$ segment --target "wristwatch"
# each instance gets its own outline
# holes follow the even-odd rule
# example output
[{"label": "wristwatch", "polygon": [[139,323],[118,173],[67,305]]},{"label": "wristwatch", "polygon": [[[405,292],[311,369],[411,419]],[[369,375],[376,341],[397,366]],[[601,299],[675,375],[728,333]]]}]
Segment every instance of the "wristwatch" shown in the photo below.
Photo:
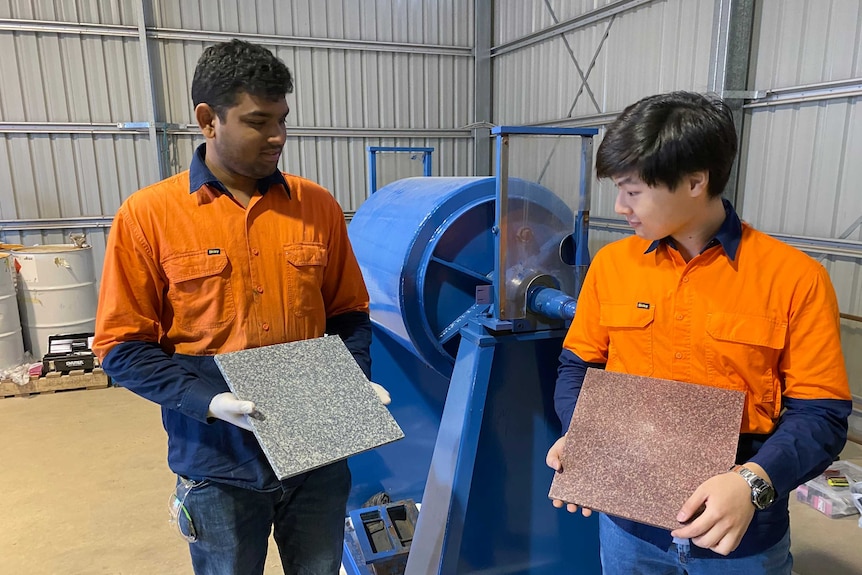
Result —
[{"label": "wristwatch", "polygon": [[751,489],[751,500],[754,506],[759,510],[763,510],[769,507],[774,501],[776,497],[775,491],[772,485],[750,470],[745,467],[741,466],[736,469],[736,472],[746,480]]}]

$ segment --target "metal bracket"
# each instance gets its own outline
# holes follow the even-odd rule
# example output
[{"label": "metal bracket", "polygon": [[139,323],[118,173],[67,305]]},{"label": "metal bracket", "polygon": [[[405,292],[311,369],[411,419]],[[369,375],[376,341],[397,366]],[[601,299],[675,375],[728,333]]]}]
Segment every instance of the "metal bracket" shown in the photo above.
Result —
[{"label": "metal bracket", "polygon": [[720,94],[723,99],[733,99],[752,100],[766,97],[768,93],[767,91],[751,91],[729,90],[725,90]]}]

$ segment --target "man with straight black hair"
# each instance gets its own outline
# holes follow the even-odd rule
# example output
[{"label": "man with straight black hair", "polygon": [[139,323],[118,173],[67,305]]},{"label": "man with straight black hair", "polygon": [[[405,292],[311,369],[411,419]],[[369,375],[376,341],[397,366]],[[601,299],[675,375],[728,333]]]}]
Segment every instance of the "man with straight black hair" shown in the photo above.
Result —
[{"label": "man with straight black hair", "polygon": [[[239,400],[229,391],[212,355],[338,333],[366,375],[370,377],[368,295],[349,242],[342,209],[328,191],[311,181],[279,171],[277,166],[286,139],[287,93],[293,92],[292,76],[284,63],[263,47],[235,40],[207,47],[198,61],[191,89],[195,117],[206,140],[195,152],[188,170],[134,193],[120,208],[113,223],[106,252],[96,324],[95,350],[106,372],[119,384],[162,406],[163,423],[168,435],[168,464],[179,478],[169,504],[179,532],[188,542],[196,575],[262,575],[270,533],[275,537],[285,574],[333,575],[339,572],[350,475],[346,460],[279,482],[252,432],[248,417],[256,415],[253,402]],[[373,383],[384,404],[389,394]]]},{"label": "man with straight black hair", "polygon": [[[563,346],[555,396],[556,409],[565,428],[570,422],[587,367],[733,389],[746,393],[736,466],[702,483],[678,511],[679,528],[670,531],[603,514],[599,518],[602,566],[605,575],[652,574],[709,575],[748,574],[791,575],[788,495],[796,486],[824,472],[844,446],[852,403],[839,338],[839,313],[834,289],[823,266],[803,253],[741,222],[732,205],[722,197],[738,146],[730,110],[720,99],[682,91],[648,97],[628,107],[608,128],[597,154],[596,168],[599,178],[611,178],[617,186],[615,209],[633,229],[634,236],[607,245],[597,253],[580,292],[576,314]],[[562,437],[548,450],[547,465],[565,474],[560,459],[567,438]],[[576,513],[578,506],[557,500],[552,503]]]}]

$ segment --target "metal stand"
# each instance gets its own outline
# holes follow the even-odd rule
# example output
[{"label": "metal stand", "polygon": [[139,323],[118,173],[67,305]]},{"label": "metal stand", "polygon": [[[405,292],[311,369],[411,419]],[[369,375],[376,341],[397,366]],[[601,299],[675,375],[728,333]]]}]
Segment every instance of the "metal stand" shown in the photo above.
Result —
[{"label": "metal stand", "polygon": [[596,520],[572,516],[553,508],[547,495],[553,472],[543,464],[547,448],[562,434],[552,408],[554,376],[563,330],[491,336],[482,325],[472,322],[462,330],[462,338],[441,421],[416,530],[405,571],[406,575],[471,573],[488,569],[502,573],[544,574],[575,573],[600,573]]}]

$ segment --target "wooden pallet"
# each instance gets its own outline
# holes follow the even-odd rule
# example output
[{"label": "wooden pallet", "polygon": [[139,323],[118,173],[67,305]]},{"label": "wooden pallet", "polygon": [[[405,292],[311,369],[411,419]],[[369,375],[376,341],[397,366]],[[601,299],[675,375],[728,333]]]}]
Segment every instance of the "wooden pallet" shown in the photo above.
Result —
[{"label": "wooden pallet", "polygon": [[37,379],[33,378],[25,385],[19,385],[11,381],[0,381],[0,398],[27,396],[34,394],[41,394],[80,389],[99,389],[108,387],[109,379],[102,369],[97,368],[90,372],[79,370],[73,371],[68,374],[61,374],[57,372],[51,372]]}]

